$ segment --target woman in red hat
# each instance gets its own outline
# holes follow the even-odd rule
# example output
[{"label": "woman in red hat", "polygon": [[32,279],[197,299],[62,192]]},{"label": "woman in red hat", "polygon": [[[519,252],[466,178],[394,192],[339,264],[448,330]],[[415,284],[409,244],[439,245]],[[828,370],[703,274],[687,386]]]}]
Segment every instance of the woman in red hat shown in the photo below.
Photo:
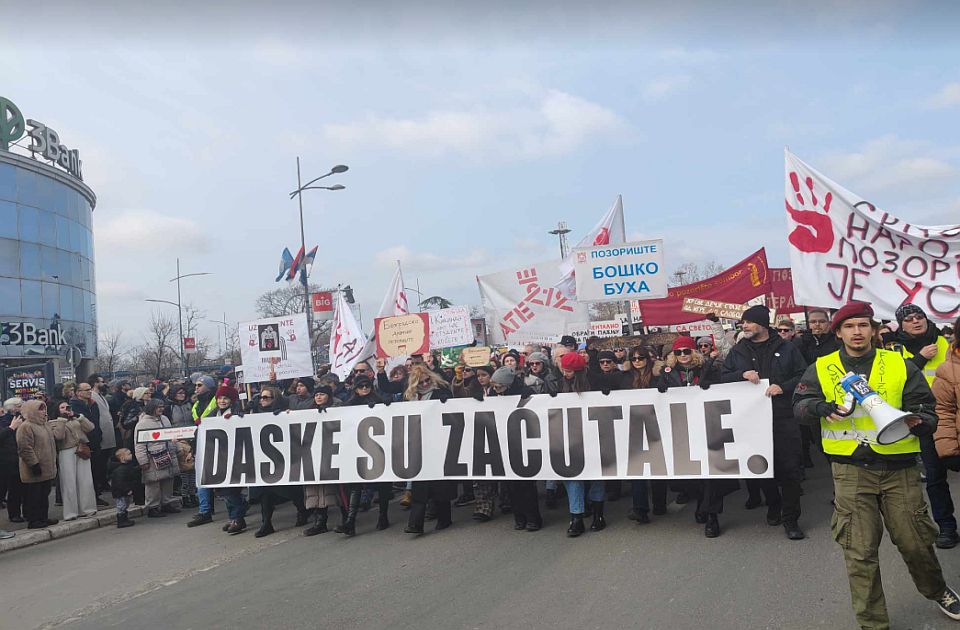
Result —
[{"label": "woman in red hat", "polygon": [[[248,505],[242,494],[242,488],[232,487],[230,488],[220,488],[217,492],[226,502],[229,520],[222,530],[232,535],[238,534],[246,530],[245,517]],[[216,408],[213,415],[227,419],[234,415],[243,416],[239,404],[239,395],[238,390],[224,382],[217,389],[215,394]]]},{"label": "woman in red hat", "polygon": [[[585,514],[585,499],[589,499],[594,519],[590,527],[591,531],[599,531],[605,528],[606,524],[603,513],[605,494],[605,483],[601,480],[573,480],[564,482],[567,493],[571,520],[567,532],[568,537],[576,537],[586,532],[583,518]],[[587,376],[587,361],[582,354],[570,352],[562,356],[560,360],[561,377],[559,387],[559,393],[580,393],[591,391],[591,386]]]},{"label": "woman in red hat", "polygon": [[[709,388],[711,384],[720,382],[720,369],[711,356],[706,358],[697,349],[695,340],[688,336],[680,336],[673,343],[670,354],[666,357],[666,364],[661,373],[658,389],[662,394],[672,387],[699,386],[704,389]],[[717,480],[706,479],[681,482],[677,484],[691,496],[696,498],[695,522],[705,524],[704,535],[710,539],[720,535],[718,515],[722,510],[723,496],[737,489],[740,485],[734,480]]]}]

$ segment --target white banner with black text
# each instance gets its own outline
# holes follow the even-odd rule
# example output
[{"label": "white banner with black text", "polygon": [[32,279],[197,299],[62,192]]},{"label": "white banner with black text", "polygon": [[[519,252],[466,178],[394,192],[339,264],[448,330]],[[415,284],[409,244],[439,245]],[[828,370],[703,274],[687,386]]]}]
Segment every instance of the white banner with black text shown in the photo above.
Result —
[{"label": "white banner with black text", "polygon": [[773,474],[772,406],[765,394],[766,380],[757,385],[746,382],[713,386],[706,391],[697,387],[677,388],[661,394],[656,389],[546,395],[493,397],[480,401],[471,398],[394,403],[387,405],[330,408],[323,412],[311,410],[204,419],[197,434],[197,470],[202,472],[197,482],[204,487],[444,480],[528,480],[720,478],[770,478]]}]

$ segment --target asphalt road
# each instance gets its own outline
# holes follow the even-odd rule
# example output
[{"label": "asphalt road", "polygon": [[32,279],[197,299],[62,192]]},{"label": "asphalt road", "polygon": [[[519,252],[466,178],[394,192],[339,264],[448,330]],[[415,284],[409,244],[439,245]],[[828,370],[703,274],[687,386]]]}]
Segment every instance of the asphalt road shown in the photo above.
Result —
[{"label": "asphalt road", "polygon": [[[477,629],[650,628],[732,630],[755,629],[855,629],[842,557],[829,532],[830,496],[826,467],[821,463],[805,486],[803,524],[809,536],[804,542],[787,541],[781,529],[763,523],[764,510],[744,511],[744,492],[728,496],[722,537],[708,541],[693,521],[692,506],[671,505],[670,513],[643,527],[625,519],[629,499],[606,504],[610,525],[605,531],[568,540],[564,511],[546,511],[547,526],[538,533],[513,532],[511,516],[501,516],[484,525],[471,522],[469,508],[455,509],[453,528],[416,537],[402,533],[406,513],[391,505],[392,528],[375,532],[376,510],[362,514],[355,539],[331,533],[305,539],[293,525],[294,511],[287,505],[274,516],[279,533],[259,540],[252,537],[260,516],[252,515],[248,532],[232,537],[219,531],[225,515],[218,513],[216,524],[187,529],[188,514],[154,520],[138,519],[136,527],[124,530],[105,528],[0,555],[3,597],[0,609],[0,628],[64,627],[70,630],[116,628],[306,628]],[[887,540],[881,552],[885,591],[895,629],[960,628],[916,592],[897,552]],[[949,583],[960,586],[960,550],[939,552]]]}]

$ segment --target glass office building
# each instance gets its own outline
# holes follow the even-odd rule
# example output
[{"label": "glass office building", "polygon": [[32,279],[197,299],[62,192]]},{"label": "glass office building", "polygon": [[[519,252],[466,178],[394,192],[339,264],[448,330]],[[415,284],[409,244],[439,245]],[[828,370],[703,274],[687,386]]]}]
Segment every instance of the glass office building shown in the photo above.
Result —
[{"label": "glass office building", "polygon": [[10,366],[59,356],[61,366],[70,354],[73,365],[96,354],[97,335],[92,216],[96,201],[93,191],[80,180],[52,165],[14,153],[0,151],[0,332],[0,361]]}]

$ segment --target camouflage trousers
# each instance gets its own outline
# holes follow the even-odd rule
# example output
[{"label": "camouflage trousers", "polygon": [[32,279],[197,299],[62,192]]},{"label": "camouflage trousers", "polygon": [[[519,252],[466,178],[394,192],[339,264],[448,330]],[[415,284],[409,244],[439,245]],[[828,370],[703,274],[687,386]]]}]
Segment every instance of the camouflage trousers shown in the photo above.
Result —
[{"label": "camouflage trousers", "polygon": [[919,470],[916,466],[891,470],[882,465],[868,468],[849,464],[832,463],[835,494],[835,509],[831,525],[834,538],[843,549],[854,611],[861,629],[888,630],[889,620],[881,580],[878,550],[885,525],[892,541],[899,551],[919,592],[928,599],[935,600],[942,595],[946,587],[941,567],[934,551],[934,544],[938,531],[931,519],[923,496]]}]

